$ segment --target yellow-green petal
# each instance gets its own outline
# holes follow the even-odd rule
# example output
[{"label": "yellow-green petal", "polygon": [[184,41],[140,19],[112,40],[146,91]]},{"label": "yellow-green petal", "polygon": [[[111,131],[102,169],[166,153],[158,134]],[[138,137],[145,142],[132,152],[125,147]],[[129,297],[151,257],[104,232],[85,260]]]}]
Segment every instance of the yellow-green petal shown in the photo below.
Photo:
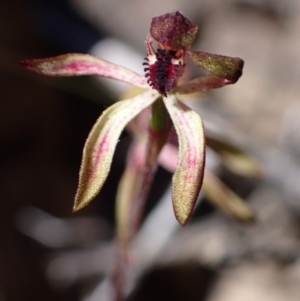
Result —
[{"label": "yellow-green petal", "polygon": [[80,171],[78,189],[76,194],[74,207],[73,210],[76,211],[86,206],[98,193],[102,187],[108,175],[116,145],[120,135],[127,123],[145,108],[153,103],[159,95],[155,90],[149,90],[131,99],[119,101],[104,111],[92,129],[87,139],[83,152],[83,156]]},{"label": "yellow-green petal", "polygon": [[180,224],[183,225],[187,222],[191,215],[199,194],[200,189],[202,185],[205,163],[205,141],[203,124],[200,116],[184,104],[177,100],[174,95],[170,95],[168,98],[164,98],[164,102],[174,125],[178,137],[179,145],[177,166],[172,181],[172,198],[175,215]]},{"label": "yellow-green petal", "polygon": [[210,135],[206,135],[206,142],[208,146],[218,153],[222,160],[222,163],[230,170],[235,173],[239,174],[243,176],[252,177],[260,177],[262,174],[262,168],[257,161],[251,156],[243,150],[229,141],[224,140],[220,137],[214,137]]},{"label": "yellow-green petal", "polygon": [[236,83],[242,74],[244,63],[242,59],[213,54],[204,52],[196,51],[187,51],[188,56],[198,67],[203,69],[209,72],[214,75],[227,79],[232,83]]},{"label": "yellow-green petal", "polygon": [[203,191],[208,200],[213,204],[218,207],[224,212],[237,219],[243,221],[254,221],[255,217],[253,212],[243,200],[228,187],[215,176],[211,173],[207,172],[206,173],[203,184]]}]

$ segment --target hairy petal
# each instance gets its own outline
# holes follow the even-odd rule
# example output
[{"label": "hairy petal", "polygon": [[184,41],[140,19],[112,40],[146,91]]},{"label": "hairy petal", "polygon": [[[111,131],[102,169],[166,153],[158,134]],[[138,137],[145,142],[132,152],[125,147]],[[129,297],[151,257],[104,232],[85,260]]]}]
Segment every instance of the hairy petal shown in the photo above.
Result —
[{"label": "hairy petal", "polygon": [[183,225],[187,222],[191,215],[199,193],[202,184],[205,164],[205,141],[203,125],[201,117],[195,112],[179,101],[173,95],[163,99],[175,127],[179,142],[179,150],[177,166],[172,181],[172,196],[175,215],[180,224]]},{"label": "hairy petal", "polygon": [[196,36],[198,30],[198,26],[194,24],[190,21],[178,11],[172,13],[168,13],[164,15],[152,18],[151,26],[150,31],[151,36],[158,42],[173,49],[177,49],[187,47],[192,44]]},{"label": "hairy petal", "polygon": [[206,91],[212,89],[219,88],[223,86],[231,83],[228,79],[219,77],[214,75],[207,75],[209,76],[204,76],[197,78],[194,79],[182,84],[174,89],[173,91],[178,93],[181,94],[188,94],[197,92],[202,91]]},{"label": "hairy petal", "polygon": [[244,64],[243,60],[239,58],[235,58],[203,52],[195,51],[189,51],[188,49],[187,53],[188,57],[199,67],[211,73],[216,76],[224,78],[228,80],[232,83],[236,83],[242,74]]},{"label": "hairy petal", "polygon": [[147,88],[149,87],[145,78],[126,68],[106,61],[87,54],[73,53],[48,58],[27,60],[18,62],[26,68],[36,73],[49,76],[69,76],[92,75],[97,75],[110,78],[128,83],[137,86]]},{"label": "hairy petal", "polygon": [[92,129],[85,144],[79,177],[79,183],[73,210],[76,211],[86,206],[98,193],[102,187],[106,179],[109,172],[115,148],[120,135],[127,123],[146,107],[152,104],[159,95],[156,91],[150,90],[133,98],[117,102],[104,111]]}]

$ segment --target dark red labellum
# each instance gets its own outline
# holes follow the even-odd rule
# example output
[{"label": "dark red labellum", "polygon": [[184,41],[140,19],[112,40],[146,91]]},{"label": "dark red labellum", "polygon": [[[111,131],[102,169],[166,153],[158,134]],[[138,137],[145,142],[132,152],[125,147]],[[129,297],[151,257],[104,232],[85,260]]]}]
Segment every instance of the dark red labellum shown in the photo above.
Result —
[{"label": "dark red labellum", "polygon": [[148,61],[144,63],[147,67],[144,69],[146,73],[146,77],[148,77],[148,83],[162,95],[167,97],[167,93],[173,89],[176,84],[177,78],[177,73],[178,66],[172,63],[172,59],[177,52],[163,49],[157,49],[156,56],[156,62],[150,65]]}]

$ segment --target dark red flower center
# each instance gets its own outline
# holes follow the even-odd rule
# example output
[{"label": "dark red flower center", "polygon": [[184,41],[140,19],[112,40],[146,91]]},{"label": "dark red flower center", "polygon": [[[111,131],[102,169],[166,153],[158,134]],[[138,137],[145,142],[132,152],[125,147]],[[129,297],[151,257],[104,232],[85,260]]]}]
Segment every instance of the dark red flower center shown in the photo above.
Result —
[{"label": "dark red flower center", "polygon": [[172,63],[172,59],[175,58],[176,51],[161,49],[157,49],[156,54],[155,52],[156,60],[154,63],[150,64],[148,58],[146,58],[146,62],[143,64],[147,66],[144,70],[148,79],[148,83],[162,95],[167,97],[167,93],[173,89],[176,84],[178,72],[178,65]]}]

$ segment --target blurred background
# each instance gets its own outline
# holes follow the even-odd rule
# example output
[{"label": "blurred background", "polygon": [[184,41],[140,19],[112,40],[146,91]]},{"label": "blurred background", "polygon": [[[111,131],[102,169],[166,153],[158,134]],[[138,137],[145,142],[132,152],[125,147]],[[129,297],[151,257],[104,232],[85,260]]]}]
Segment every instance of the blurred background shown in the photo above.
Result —
[{"label": "blurred background", "polygon": [[[84,141],[95,120],[108,105],[117,99],[124,88],[116,83],[92,78],[46,78],[27,72],[17,65],[17,60],[51,56],[69,52],[91,53],[142,73],[142,62],[145,55],[144,43],[152,17],[178,10],[200,27],[197,38],[191,49],[243,58],[245,62],[244,74],[237,84],[201,95],[201,101],[187,100],[187,104],[199,111],[208,129],[253,155],[261,165],[264,177],[257,179],[235,175],[221,165],[218,169],[223,180],[236,192],[246,200],[257,216],[256,223],[249,225],[241,224],[202,201],[191,222],[183,229],[177,226],[171,207],[157,206],[158,200],[170,202],[169,192],[170,173],[159,169],[147,210],[150,221],[153,254],[141,259],[142,264],[133,283],[128,300],[199,300],[216,301],[299,300],[300,290],[300,226],[300,59],[300,3],[296,0],[169,0],[161,1],[125,0],[121,1],[101,0],[41,0],[37,1],[1,0],[0,5],[0,184],[1,189],[0,232],[0,301],[39,300],[106,300],[101,286],[113,263],[114,202],[116,186],[123,170],[130,138],[126,133],[122,135],[107,183],[95,201],[79,213],[71,213]],[[144,251],[150,237],[146,226],[136,247]],[[154,208],[160,210],[164,224],[157,224]],[[196,75],[199,71],[191,68],[190,73]],[[164,237],[157,234],[165,228]]]}]

